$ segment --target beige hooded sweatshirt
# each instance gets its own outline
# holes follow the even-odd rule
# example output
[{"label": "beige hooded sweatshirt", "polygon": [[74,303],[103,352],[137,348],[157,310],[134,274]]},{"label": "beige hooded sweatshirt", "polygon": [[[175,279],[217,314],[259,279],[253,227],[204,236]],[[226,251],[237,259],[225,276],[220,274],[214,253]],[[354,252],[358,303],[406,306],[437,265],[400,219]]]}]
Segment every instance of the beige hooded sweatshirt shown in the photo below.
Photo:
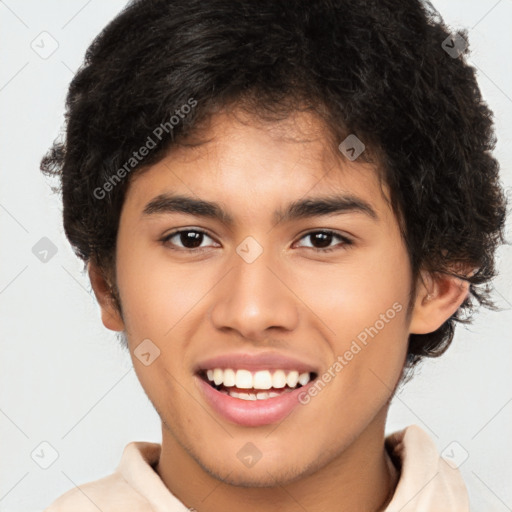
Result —
[{"label": "beige hooded sweatshirt", "polygon": [[[130,442],[125,448],[120,462],[114,473],[108,476],[72,489],[63,495],[47,508],[43,512],[125,512],[183,512],[191,510],[169,491],[154,469],[160,456],[161,444],[144,442]],[[469,512],[468,492],[458,469],[454,468],[448,461],[440,457],[433,441],[420,427],[413,425],[386,437],[386,447],[396,462],[401,475],[392,499],[384,512]]]}]

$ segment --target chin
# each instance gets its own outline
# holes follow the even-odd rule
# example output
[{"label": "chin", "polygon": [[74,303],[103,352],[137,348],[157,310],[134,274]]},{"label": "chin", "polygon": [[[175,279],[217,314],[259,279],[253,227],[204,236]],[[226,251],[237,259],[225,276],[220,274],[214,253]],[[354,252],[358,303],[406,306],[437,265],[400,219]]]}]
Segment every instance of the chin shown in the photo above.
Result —
[{"label": "chin", "polygon": [[316,472],[321,464],[320,459],[309,464],[303,461],[302,464],[297,461],[293,461],[288,458],[284,458],[272,464],[269,460],[265,461],[264,456],[252,467],[247,469],[237,460],[234,466],[224,464],[222,468],[217,465],[207,465],[202,461],[196,460],[204,471],[214,478],[226,484],[239,487],[250,488],[273,488],[277,486],[285,486]]}]

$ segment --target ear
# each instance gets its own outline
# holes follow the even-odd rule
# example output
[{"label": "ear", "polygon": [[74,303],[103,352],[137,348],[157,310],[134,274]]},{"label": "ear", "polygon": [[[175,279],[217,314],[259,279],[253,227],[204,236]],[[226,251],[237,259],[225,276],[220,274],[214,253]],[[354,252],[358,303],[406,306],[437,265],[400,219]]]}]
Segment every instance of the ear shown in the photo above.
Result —
[{"label": "ear", "polygon": [[444,274],[438,274],[422,273],[419,278],[413,310],[411,317],[410,330],[410,334],[425,334],[433,332],[439,328],[447,320],[454,314],[467,297],[469,293],[469,283],[463,280],[453,276]]},{"label": "ear", "polygon": [[124,323],[116,305],[110,286],[100,268],[93,262],[88,262],[88,272],[92,287],[101,310],[101,316],[104,326],[113,331],[124,331]]}]

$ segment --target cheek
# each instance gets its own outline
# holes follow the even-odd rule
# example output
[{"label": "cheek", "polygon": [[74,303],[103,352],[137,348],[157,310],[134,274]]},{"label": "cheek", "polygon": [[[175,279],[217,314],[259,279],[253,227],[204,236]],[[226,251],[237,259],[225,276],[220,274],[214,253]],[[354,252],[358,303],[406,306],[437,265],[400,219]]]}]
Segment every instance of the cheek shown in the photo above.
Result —
[{"label": "cheek", "polygon": [[[408,335],[406,316],[406,309],[398,301],[390,303],[386,300],[373,303],[366,302],[364,307],[358,308],[353,304],[331,321],[337,336],[330,336],[333,357],[328,366],[320,376],[313,392],[310,387],[309,395],[301,398],[311,412],[304,417],[303,431],[317,432],[319,427],[316,418],[323,417],[323,427],[330,435],[326,434],[325,439],[337,438],[341,424],[347,436],[354,435],[363,430],[379,411],[383,410],[392,395],[401,375],[406,356]],[[383,317],[379,317],[382,310]]]},{"label": "cheek", "polygon": [[326,327],[325,334],[332,342],[333,347],[339,351],[344,349],[346,343],[377,323],[377,328],[385,336],[385,331],[391,335],[404,331],[407,327],[404,322],[406,316],[396,314],[407,310],[411,283],[408,258],[405,251],[388,247],[376,247],[371,251],[357,253],[353,257],[348,254],[346,260],[340,260],[339,264],[320,265],[316,263],[306,264],[293,274],[293,289],[297,296],[301,297]]},{"label": "cheek", "polygon": [[127,332],[137,337],[141,336],[163,340],[171,333],[185,315],[196,307],[211,287],[212,276],[206,265],[197,264],[188,270],[184,264],[171,264],[161,248],[145,247],[143,243],[136,242],[134,249],[128,252],[123,246],[124,241],[121,237],[118,244],[117,277]]},{"label": "cheek", "polygon": [[328,362],[329,368],[324,374],[327,385],[325,390],[327,401],[340,404],[343,408],[331,411],[333,420],[343,414],[342,410],[359,411],[360,418],[366,417],[385,402],[394,388],[401,374],[407,350],[408,328],[407,310],[411,283],[408,258],[404,250],[393,250],[392,246],[379,249],[378,257],[373,253],[353,260],[351,265],[326,268],[324,272],[317,272],[313,280],[310,272],[304,271],[301,279],[303,286],[300,293],[309,298],[304,302],[315,305],[311,307],[322,322],[318,324],[323,331],[332,351],[332,361]]}]

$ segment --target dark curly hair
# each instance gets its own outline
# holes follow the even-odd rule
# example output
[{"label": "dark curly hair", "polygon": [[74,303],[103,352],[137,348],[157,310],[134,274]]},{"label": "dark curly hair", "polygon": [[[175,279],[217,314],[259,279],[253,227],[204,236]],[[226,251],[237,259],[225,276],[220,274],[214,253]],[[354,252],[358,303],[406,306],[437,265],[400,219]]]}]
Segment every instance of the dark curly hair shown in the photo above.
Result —
[{"label": "dark curly hair", "polygon": [[[502,240],[507,206],[499,180],[499,166],[491,153],[495,146],[492,113],[483,101],[476,80],[474,68],[467,64],[467,32],[450,33],[436,10],[425,0],[140,0],[132,2],[102,30],[89,47],[83,64],[73,79],[67,95],[65,140],[56,140],[41,162],[41,171],[60,178],[65,232],[77,255],[86,262],[92,259],[115,282],[115,247],[120,214],[129,177],[161,160],[172,145],[181,143],[218,110],[240,104],[254,116],[267,122],[283,119],[296,110],[309,110],[322,118],[334,148],[350,134],[355,134],[367,147],[362,157],[376,163],[390,190],[392,208],[400,222],[415,279],[423,269],[434,274],[449,273],[470,282],[470,294],[457,312],[433,333],[409,336],[408,362],[410,367],[425,356],[437,356],[444,352],[453,338],[455,322],[468,322],[476,303],[495,309],[490,292],[490,281],[495,275],[495,251]],[[133,154],[147,142],[151,135],[154,145],[144,158],[134,161]],[[468,266],[477,270],[469,276],[459,270]]]}]

